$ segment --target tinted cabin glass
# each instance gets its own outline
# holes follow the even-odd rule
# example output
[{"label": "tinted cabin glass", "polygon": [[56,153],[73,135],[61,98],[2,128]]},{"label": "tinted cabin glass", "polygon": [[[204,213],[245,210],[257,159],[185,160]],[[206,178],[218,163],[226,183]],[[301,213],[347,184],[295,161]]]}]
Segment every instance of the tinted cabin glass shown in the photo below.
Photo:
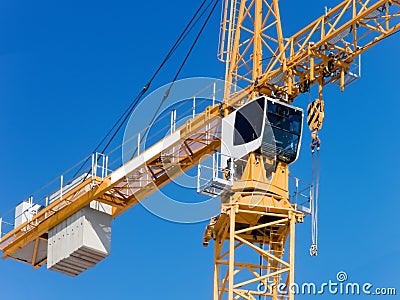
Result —
[{"label": "tinted cabin glass", "polygon": [[253,141],[261,136],[262,130],[264,123],[264,106],[265,102],[264,98],[260,98],[244,106],[237,111],[235,119],[234,137],[233,142],[234,146],[245,144]]},{"label": "tinted cabin glass", "polygon": [[278,160],[288,163],[292,162],[296,159],[300,138],[302,122],[302,112],[278,103],[274,103],[268,102],[267,113],[267,117],[271,125],[274,134],[276,146],[276,153]]}]

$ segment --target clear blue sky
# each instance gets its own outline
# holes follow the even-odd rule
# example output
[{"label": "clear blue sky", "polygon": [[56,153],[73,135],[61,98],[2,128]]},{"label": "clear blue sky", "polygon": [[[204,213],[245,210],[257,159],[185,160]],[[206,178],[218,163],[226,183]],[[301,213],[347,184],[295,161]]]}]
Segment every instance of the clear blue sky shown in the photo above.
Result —
[{"label": "clear blue sky", "polygon": [[[7,210],[88,154],[146,82],[201,1],[138,1],[68,0],[51,1],[1,0],[0,5],[0,131],[1,137],[0,212]],[[309,258],[310,230],[309,220],[297,227],[296,282],[325,281],[335,278],[337,271],[345,270],[354,282],[369,281],[376,286],[397,287],[400,293],[399,191],[398,180],[400,138],[398,121],[400,116],[399,75],[400,34],[376,46],[363,56],[363,78],[341,93],[336,86],[325,90],[326,118],[322,135],[322,174],[320,196],[320,232],[319,257]],[[205,224],[180,225],[159,219],[138,205],[114,221],[111,256],[77,278],[71,278],[42,268],[36,271],[27,265],[10,260],[0,261],[0,299],[54,299],[161,299],[211,299],[213,249],[201,246]],[[180,78],[196,76],[223,77],[224,65],[216,60],[219,11],[211,21]],[[340,1],[306,1],[281,1],[282,19],[287,36],[323,13],[324,5],[333,6]],[[294,166],[293,173],[310,177],[309,137],[305,133],[301,158]],[[153,89],[168,82],[182,57],[183,50],[172,61],[152,85]],[[309,99],[301,96],[296,104],[304,107]],[[196,197],[191,191],[186,197]]]}]

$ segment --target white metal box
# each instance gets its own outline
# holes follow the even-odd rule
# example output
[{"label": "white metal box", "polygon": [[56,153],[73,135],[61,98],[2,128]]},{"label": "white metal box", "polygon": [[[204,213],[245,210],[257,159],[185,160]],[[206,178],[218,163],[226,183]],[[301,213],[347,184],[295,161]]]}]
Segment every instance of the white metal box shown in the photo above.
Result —
[{"label": "white metal box", "polygon": [[22,201],[17,207],[16,205],[15,214],[14,228],[16,228],[25,222],[28,221],[32,220],[32,217],[37,213],[41,206],[37,204],[33,204],[32,201]]}]

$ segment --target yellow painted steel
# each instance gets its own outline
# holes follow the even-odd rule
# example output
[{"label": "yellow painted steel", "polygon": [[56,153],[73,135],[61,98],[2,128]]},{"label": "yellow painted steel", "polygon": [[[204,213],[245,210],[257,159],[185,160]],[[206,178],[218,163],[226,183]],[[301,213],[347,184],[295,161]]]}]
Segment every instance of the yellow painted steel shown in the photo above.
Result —
[{"label": "yellow painted steel", "polygon": [[[262,162],[263,158],[259,155],[251,153],[240,182],[235,182],[231,190],[235,194],[222,197],[221,215],[211,221],[206,230],[205,239],[207,245],[207,239],[214,239],[215,254],[214,261],[214,300],[221,299],[254,299],[258,296],[280,299],[287,297],[292,300],[294,296],[290,291],[290,287],[294,282],[294,245],[295,223],[303,221],[303,213],[297,210],[295,205],[290,204],[287,179],[288,169],[287,164],[279,163],[270,181],[266,177],[266,171]],[[285,246],[288,236],[290,241],[285,253]],[[283,288],[277,288],[280,283],[286,284]]]},{"label": "yellow painted steel", "polygon": [[318,135],[318,130],[319,132],[322,128],[324,117],[324,101],[321,99],[317,99],[308,104],[307,111],[307,121],[309,128],[312,133],[311,132],[312,142],[313,140],[312,145],[314,144],[319,147],[320,141]]},{"label": "yellow painted steel", "polygon": [[[384,0],[377,1],[365,0],[345,0],[289,38],[283,38],[281,31],[281,24],[277,0],[263,1],[265,0],[241,1],[225,0],[229,2],[234,2],[238,5],[246,5],[252,9],[256,2],[263,3],[262,10],[245,10],[243,14],[238,13],[237,18],[226,20],[224,30],[230,30],[232,38],[241,42],[232,43],[231,52],[227,51],[226,57],[227,73],[226,100],[229,105],[235,106],[257,93],[276,97],[290,103],[301,93],[301,86],[311,86],[316,85],[324,86],[337,80],[341,82],[341,90],[344,90],[343,75],[347,73],[358,56],[400,29],[400,1]],[[251,58],[261,54],[253,54],[251,43],[257,38],[254,37],[248,41],[240,38],[246,32],[255,33],[254,29],[241,26],[248,19],[252,19],[257,15],[263,15],[264,28],[260,37],[263,47],[261,56],[263,64],[260,76],[255,80],[253,74],[256,72],[249,63]],[[245,89],[238,92],[234,89],[235,85],[241,85]],[[259,47],[254,47],[254,51],[260,51]],[[327,73],[334,74],[327,79]],[[267,32],[277,32],[273,36]],[[247,49],[244,45],[251,45]]]},{"label": "yellow painted steel", "polygon": [[[400,29],[400,1],[345,0],[322,16],[289,38],[283,38],[279,11],[278,0],[225,0],[221,31],[221,45],[219,56],[226,64],[225,103],[229,106],[237,107],[259,95],[268,95],[290,104],[301,93],[307,92],[312,85],[319,85],[319,98],[309,105],[308,125],[312,131],[313,144],[319,146],[318,130],[322,128],[324,113],[324,103],[322,99],[323,86],[338,81],[342,92],[346,86],[345,77],[359,55]],[[214,239],[214,280],[213,299],[255,299],[262,296],[272,299],[294,299],[294,295],[290,291],[290,286],[294,281],[294,261],[295,223],[303,221],[303,215],[289,202],[288,187],[288,166],[281,163],[277,165],[271,181],[266,178],[262,163],[257,164],[254,152],[249,158],[245,172],[241,180],[234,183],[231,190],[232,196],[222,197],[221,216],[212,219],[205,232],[203,244],[208,246],[209,240]],[[244,247],[253,250],[261,260],[250,262],[249,251],[242,261],[238,251]],[[285,284],[285,289],[278,289],[277,284]],[[237,93],[237,86],[246,87]],[[286,250],[285,261],[283,254],[286,245]]]},{"label": "yellow painted steel", "polygon": [[[220,108],[218,104],[213,107],[209,107],[193,119],[189,120],[179,129],[180,135],[179,141],[163,151],[175,158],[174,162],[163,163],[161,159],[161,152],[147,160],[141,167],[149,168],[153,179],[143,186],[138,187],[131,175],[138,171],[135,169],[127,173],[116,182],[112,182],[113,175],[124,170],[124,165],[103,179],[97,177],[88,179],[43,209],[29,221],[22,224],[1,238],[0,243],[0,248],[3,252],[3,258],[14,258],[13,254],[30,243],[41,238],[47,239],[46,234],[54,227],[86,206],[92,201],[96,200],[113,206],[113,217],[115,218],[184,172],[195,166],[204,155],[209,155],[220,148],[219,132],[220,118]],[[34,257],[30,263],[35,267],[41,267],[46,261],[41,262],[36,266]]]}]

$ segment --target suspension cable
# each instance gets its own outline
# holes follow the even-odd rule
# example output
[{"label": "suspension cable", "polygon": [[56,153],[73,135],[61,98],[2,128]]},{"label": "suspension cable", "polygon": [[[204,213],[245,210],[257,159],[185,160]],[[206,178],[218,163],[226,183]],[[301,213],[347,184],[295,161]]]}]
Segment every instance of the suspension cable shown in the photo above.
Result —
[{"label": "suspension cable", "polygon": [[[145,137],[148,133],[151,127],[158,115],[162,107],[162,106],[168,98],[168,97],[173,86],[186,63],[190,56],[193,50],[202,34],[212,15],[217,5],[220,0],[215,0],[214,4],[211,9],[208,15],[196,37],[186,55],[174,77],[168,88],[165,93],[161,101],[152,117],[151,121],[149,122],[150,126],[149,125],[143,135]],[[210,2],[202,13],[199,18],[203,15],[205,11],[207,11],[210,6],[213,2]],[[137,153],[137,148],[132,155],[133,156]]]},{"label": "suspension cable", "polygon": [[[187,37],[192,30],[205,12],[207,8],[203,9],[204,6],[208,0],[203,0],[203,1],[183,30],[163,60],[157,68],[147,83],[137,95],[110,129],[94,149],[92,152],[93,153],[97,152],[111,134],[113,134],[105,146],[102,150],[102,153],[105,153],[109,146],[123,126],[133,111],[141,101],[143,96],[148,90],[151,84],[167,62],[177,49]],[[89,160],[89,157],[81,166],[76,172],[73,177],[75,177],[81,172],[83,168]]]},{"label": "suspension cable", "polygon": [[318,208],[319,192],[320,170],[320,152],[319,148],[316,152],[312,152],[312,175],[311,198],[311,226],[312,244],[310,248],[310,256],[317,256],[318,250]]}]

